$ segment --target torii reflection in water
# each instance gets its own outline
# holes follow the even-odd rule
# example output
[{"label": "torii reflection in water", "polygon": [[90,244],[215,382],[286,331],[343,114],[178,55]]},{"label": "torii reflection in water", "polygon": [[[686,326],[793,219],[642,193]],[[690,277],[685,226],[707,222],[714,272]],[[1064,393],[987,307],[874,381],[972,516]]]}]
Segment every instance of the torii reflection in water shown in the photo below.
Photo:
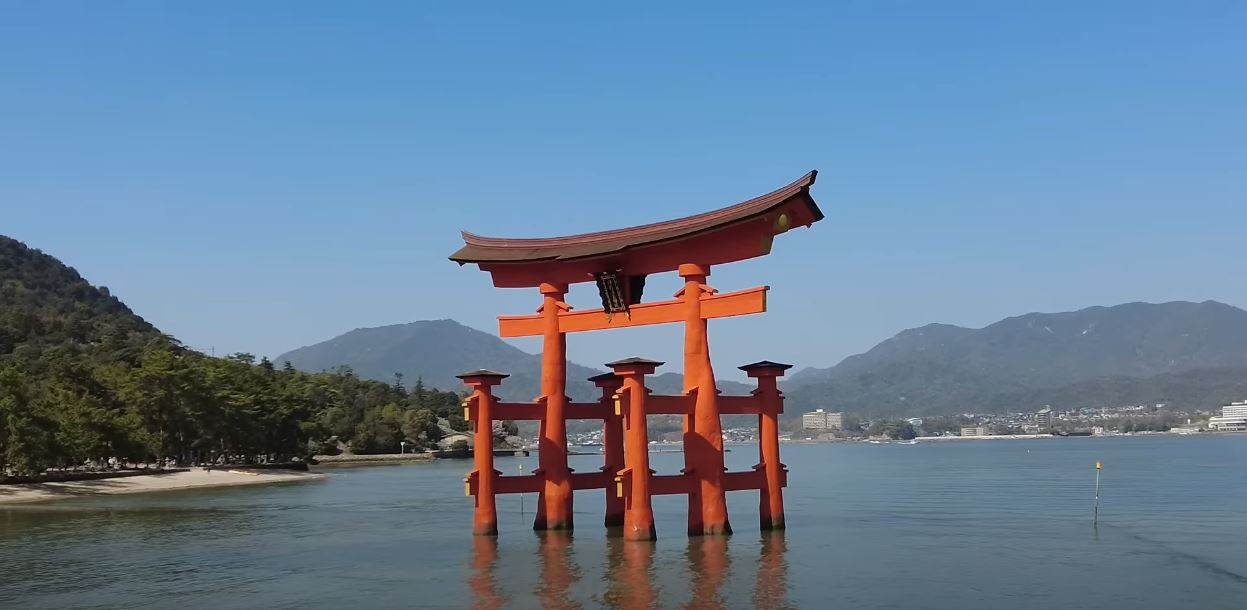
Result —
[{"label": "torii reflection in water", "polygon": [[[602,606],[624,610],[634,610],[675,606],[663,598],[682,597],[687,590],[690,598],[682,607],[691,609],[726,608],[736,597],[728,598],[723,588],[733,581],[729,577],[733,564],[730,548],[735,543],[724,537],[690,537],[684,553],[684,565],[656,565],[657,543],[629,541],[616,537],[607,538],[600,589],[588,594],[591,599],[579,600],[572,593],[572,587],[586,576],[584,567],[577,564],[572,548],[572,537],[567,533],[542,533],[537,555],[540,583],[531,589],[533,604],[522,603],[519,590],[508,595],[496,574],[499,565],[496,538],[476,537],[468,584],[473,596],[472,609],[493,610],[506,607],[531,607],[567,609]],[[750,607],[775,610],[791,607],[788,601],[786,543],[783,531],[761,532]],[[751,565],[747,557],[736,556],[735,566]],[[527,555],[517,561],[529,560],[532,555]],[[682,580],[680,573],[690,577]]]}]

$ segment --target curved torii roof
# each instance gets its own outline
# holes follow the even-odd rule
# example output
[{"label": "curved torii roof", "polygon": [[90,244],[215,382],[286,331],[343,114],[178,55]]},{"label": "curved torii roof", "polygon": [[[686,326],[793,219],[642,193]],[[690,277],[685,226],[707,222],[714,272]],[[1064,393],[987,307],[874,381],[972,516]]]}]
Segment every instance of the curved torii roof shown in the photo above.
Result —
[{"label": "curved torii roof", "polygon": [[552,238],[502,238],[479,236],[466,231],[461,232],[465,245],[448,258],[461,264],[477,263],[481,269],[493,273],[495,286],[504,287],[535,286],[542,282],[569,283],[592,280],[592,273],[599,271],[621,271],[632,276],[674,270],[682,263],[719,264],[769,254],[771,237],[794,226],[808,226],[824,217],[809,193],[809,188],[816,181],[817,171],[812,171],[799,179],[774,191],[728,207],[678,219],[614,230]]}]

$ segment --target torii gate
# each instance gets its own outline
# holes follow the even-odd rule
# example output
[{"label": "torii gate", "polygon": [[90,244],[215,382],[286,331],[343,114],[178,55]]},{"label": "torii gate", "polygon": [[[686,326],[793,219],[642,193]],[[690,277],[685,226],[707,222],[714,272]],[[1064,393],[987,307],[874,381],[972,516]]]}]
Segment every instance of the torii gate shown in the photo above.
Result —
[{"label": "torii gate", "polygon": [[[538,288],[543,298],[535,316],[499,316],[500,337],[543,336],[541,395],[530,403],[500,403],[490,390],[508,375],[483,369],[459,375],[473,391],[465,404],[465,417],[475,425],[474,469],[465,480],[466,493],[475,496],[475,535],[497,535],[495,493],[540,493],[534,530],[571,530],[573,489],[606,489],[606,526],[622,526],[627,539],[655,539],[651,495],[688,494],[688,535],[731,534],[725,491],[759,489],[761,528],[784,528],[782,492],[787,472],[779,460],[777,417],[783,405],[776,381],[791,365],[763,361],[739,367],[759,382],[751,397],[718,395],[706,337],[708,319],[765,312],[767,286],[720,294],[705,283],[713,266],[770,254],[774,236],[824,218],[809,192],[817,176],[814,170],[793,183],[765,195],[729,207],[675,220],[617,230],[555,238],[523,239],[490,238],[463,232],[464,246],[448,258],[460,264],[476,263],[499,288]],[[643,379],[664,363],[634,357],[606,364],[614,371],[590,378],[603,392],[597,403],[573,403],[566,395],[566,333],[684,322],[684,395],[651,395]],[[492,426],[493,420],[539,420],[539,468],[525,476],[504,476],[493,467]],[[683,414],[685,468],[678,475],[656,475],[649,468],[646,415]],[[761,459],[751,472],[725,472],[720,415],[758,414]],[[566,423],[567,419],[602,419],[604,464],[600,472],[574,473],[568,466]],[[646,275],[675,271],[686,281],[674,300],[642,303]],[[563,299],[571,283],[596,281],[603,308],[575,312]]]}]

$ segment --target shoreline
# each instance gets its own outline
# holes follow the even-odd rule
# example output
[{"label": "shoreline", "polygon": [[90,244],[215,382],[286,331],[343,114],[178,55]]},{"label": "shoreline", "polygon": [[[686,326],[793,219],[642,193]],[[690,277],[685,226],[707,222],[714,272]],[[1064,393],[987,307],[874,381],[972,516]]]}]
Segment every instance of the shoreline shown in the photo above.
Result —
[{"label": "shoreline", "polygon": [[941,436],[917,437],[915,440],[923,442],[928,441],[961,441],[984,440],[1025,440],[1048,439],[1075,438],[1097,438],[1089,436],[1065,437],[1057,435],[1047,434],[1019,434],[1015,435],[990,435],[968,436]]},{"label": "shoreline", "polygon": [[[1247,432],[1229,431],[1207,432],[1181,432],[1168,431],[1164,432],[1149,432],[1119,433],[1085,436],[1066,436],[1046,434],[987,435],[977,436],[922,436],[911,439],[917,442],[940,441],[1011,440],[1070,439],[1092,438],[1096,439],[1115,438],[1164,437],[1183,437],[1202,438],[1239,435],[1247,437]],[[844,443],[911,444],[906,441],[886,439],[848,438],[821,440],[809,439],[781,440],[781,444],[835,444]],[[750,444],[754,441],[746,441],[745,444]]]},{"label": "shoreline", "polygon": [[419,453],[393,454],[343,454],[330,456],[326,455],[313,456],[317,466],[330,467],[340,465],[403,463],[423,463],[435,461],[436,457],[432,453],[426,452]]},{"label": "shoreline", "polygon": [[324,480],[327,474],[286,470],[272,470],[239,468],[207,471],[197,468],[183,471],[101,479],[0,485],[0,507],[43,503],[67,499],[195,489],[202,489]]}]

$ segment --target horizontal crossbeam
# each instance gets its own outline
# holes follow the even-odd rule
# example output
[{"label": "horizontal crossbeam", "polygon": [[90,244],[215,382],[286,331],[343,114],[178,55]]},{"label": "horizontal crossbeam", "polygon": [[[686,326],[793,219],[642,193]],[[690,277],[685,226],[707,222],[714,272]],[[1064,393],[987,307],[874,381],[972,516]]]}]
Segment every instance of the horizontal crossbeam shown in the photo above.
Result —
[{"label": "horizontal crossbeam", "polygon": [[[647,395],[646,400],[646,415],[689,415],[695,406],[695,395]],[[492,417],[496,420],[545,420],[545,406],[543,401],[529,403],[509,402],[501,402],[493,404]],[[572,402],[567,405],[565,418],[571,420],[602,420],[614,415],[613,405],[599,402],[587,403]],[[717,400],[722,415],[759,414],[762,409],[762,401],[754,396],[719,396]],[[475,418],[475,403],[471,402],[465,409],[464,418],[471,421]]]},{"label": "horizontal crossbeam", "polygon": [[[496,420],[544,420],[546,407],[543,401],[529,403],[507,402],[496,403],[493,407],[492,418]],[[579,419],[601,420],[613,414],[613,407],[597,402],[592,403],[568,403],[565,418],[570,420]],[[475,404],[467,406],[465,413],[465,419],[472,421],[475,415]]]},{"label": "horizontal crossbeam", "polygon": [[[666,301],[633,305],[627,314],[619,313],[609,316],[601,309],[578,311],[560,312],[558,316],[560,333],[568,333],[678,322],[683,322],[686,317],[686,304],[681,300]],[[763,286],[740,291],[704,297],[701,301],[701,319],[710,319],[766,312],[766,294],[769,287]],[[499,316],[499,333],[501,337],[541,336],[545,331],[545,319],[540,314],[527,316]]]},{"label": "horizontal crossbeam", "polygon": [[[652,394],[645,397],[645,415],[686,415],[691,413],[696,399],[693,395],[678,395]],[[507,419],[517,422],[521,420],[538,420],[545,419],[545,404],[540,402],[533,403],[495,403],[492,415],[494,419],[502,420]],[[723,415],[756,415],[762,412],[762,401],[755,397],[724,397],[718,397],[718,408]],[[598,403],[567,403],[566,419],[605,419],[615,414],[613,405]],[[474,402],[464,409],[464,419],[471,421],[476,416]]]},{"label": "horizontal crossbeam", "polygon": [[[502,476],[495,470],[494,488],[495,494],[536,493],[542,491],[545,478],[539,473],[516,476]],[[652,495],[675,495],[691,493],[697,480],[688,474],[674,474],[672,475],[650,475],[650,489]],[[723,473],[723,483],[725,491],[761,490],[765,487],[765,472],[758,467],[752,471],[728,472]],[[573,490],[613,489],[615,474],[598,470],[597,472],[571,473],[571,482]],[[477,472],[473,471],[467,477],[467,495],[476,495],[478,482]],[[787,473],[781,470],[782,486],[787,487]]]},{"label": "horizontal crossbeam", "polygon": [[[716,401],[719,407],[720,413],[722,415],[760,414],[762,411],[762,401],[755,396],[718,396]],[[782,403],[780,407],[782,413]]]},{"label": "horizontal crossbeam", "polygon": [[685,415],[691,413],[695,404],[693,396],[647,395],[645,401],[646,415]]},{"label": "horizontal crossbeam", "polygon": [[676,475],[652,475],[650,481],[650,487],[651,495],[674,495],[691,493],[693,486],[697,482],[686,474],[680,474]]}]

